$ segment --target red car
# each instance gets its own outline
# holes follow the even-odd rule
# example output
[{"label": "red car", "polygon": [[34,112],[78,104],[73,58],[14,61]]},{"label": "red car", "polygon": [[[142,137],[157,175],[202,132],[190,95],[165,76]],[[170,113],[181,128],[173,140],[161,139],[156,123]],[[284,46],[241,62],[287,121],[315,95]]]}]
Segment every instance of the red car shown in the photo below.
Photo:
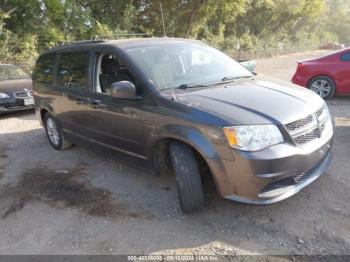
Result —
[{"label": "red car", "polygon": [[308,60],[298,62],[298,67],[296,72],[292,79],[292,83],[309,88],[325,99],[330,99],[336,94],[350,94],[350,48],[349,48],[324,56],[324,57]]}]

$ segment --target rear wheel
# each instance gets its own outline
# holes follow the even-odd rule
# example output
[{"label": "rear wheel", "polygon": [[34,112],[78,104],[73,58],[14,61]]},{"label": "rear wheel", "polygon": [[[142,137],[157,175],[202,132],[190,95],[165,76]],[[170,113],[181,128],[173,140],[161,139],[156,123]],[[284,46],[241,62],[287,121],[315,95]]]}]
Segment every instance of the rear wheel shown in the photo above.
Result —
[{"label": "rear wheel", "polygon": [[335,93],[336,89],[336,86],[333,80],[330,78],[326,76],[318,76],[320,77],[316,77],[311,80],[308,86],[308,88],[316,93],[324,99],[329,99],[333,97]]},{"label": "rear wheel", "polygon": [[67,149],[72,146],[72,143],[71,143],[65,139],[63,133],[62,134],[62,129],[59,123],[50,113],[46,113],[44,119],[44,123],[47,137],[48,137],[50,143],[54,149],[59,150],[63,150]]},{"label": "rear wheel", "polygon": [[178,191],[178,195],[181,208],[186,213],[191,213],[199,211],[205,207],[205,203],[202,185],[200,173],[197,161],[193,151],[190,147],[182,143],[176,142],[170,143],[170,155],[173,168],[176,178],[176,182]]}]

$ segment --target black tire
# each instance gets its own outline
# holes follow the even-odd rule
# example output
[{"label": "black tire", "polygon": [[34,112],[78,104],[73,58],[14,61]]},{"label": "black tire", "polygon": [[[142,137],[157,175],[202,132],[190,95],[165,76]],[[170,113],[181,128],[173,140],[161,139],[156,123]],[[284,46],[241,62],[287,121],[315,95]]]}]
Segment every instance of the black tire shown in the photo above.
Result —
[{"label": "black tire", "polygon": [[[314,78],[309,82],[308,87],[309,89],[315,92],[319,95],[324,99],[330,99],[335,95],[336,89],[336,85],[334,81],[330,77],[324,76],[319,76]],[[324,83],[327,88],[327,91],[329,87],[329,91],[325,92],[326,91],[321,91],[321,89],[318,90],[317,86],[320,86],[320,83]]]},{"label": "black tire", "polygon": [[200,173],[196,158],[191,148],[183,143],[174,142],[170,144],[170,156],[172,164],[173,169],[176,177],[176,181],[180,205],[184,213],[192,213],[197,212],[203,209],[205,205],[203,190]]},{"label": "black tire", "polygon": [[[62,128],[58,120],[53,116],[49,113],[46,113],[44,119],[44,124],[47,137],[52,147],[57,150],[64,150],[70,148],[72,145],[72,143],[66,140],[64,137],[62,130]],[[58,138],[56,143],[50,137],[50,135],[48,129],[49,121],[53,121],[54,122],[56,126]]]}]

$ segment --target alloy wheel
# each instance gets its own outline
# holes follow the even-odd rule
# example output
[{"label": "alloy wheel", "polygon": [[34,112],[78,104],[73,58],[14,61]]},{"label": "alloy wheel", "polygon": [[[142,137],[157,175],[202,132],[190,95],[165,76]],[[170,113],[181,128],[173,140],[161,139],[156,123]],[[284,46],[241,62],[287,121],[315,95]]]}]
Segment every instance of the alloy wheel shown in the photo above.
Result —
[{"label": "alloy wheel", "polygon": [[51,142],[56,146],[58,146],[60,138],[60,136],[58,131],[57,126],[55,122],[52,118],[48,118],[47,121],[46,126],[48,135]]},{"label": "alloy wheel", "polygon": [[315,81],[311,86],[311,90],[313,91],[323,98],[327,97],[332,91],[331,84],[327,81],[323,79],[322,79]]}]

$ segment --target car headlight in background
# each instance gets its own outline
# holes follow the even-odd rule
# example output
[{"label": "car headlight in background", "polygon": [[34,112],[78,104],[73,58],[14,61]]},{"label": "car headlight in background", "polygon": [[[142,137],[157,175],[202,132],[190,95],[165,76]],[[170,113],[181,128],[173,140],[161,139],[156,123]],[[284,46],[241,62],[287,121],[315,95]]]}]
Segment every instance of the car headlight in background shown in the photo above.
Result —
[{"label": "car headlight in background", "polygon": [[5,93],[0,93],[0,99],[8,98],[11,97],[7,94]]},{"label": "car headlight in background", "polygon": [[246,126],[240,126],[224,127],[224,132],[227,138],[229,144],[231,148],[233,148],[245,151],[258,151],[270,146],[278,144],[284,142],[283,136],[280,131],[276,125],[250,125]]}]

